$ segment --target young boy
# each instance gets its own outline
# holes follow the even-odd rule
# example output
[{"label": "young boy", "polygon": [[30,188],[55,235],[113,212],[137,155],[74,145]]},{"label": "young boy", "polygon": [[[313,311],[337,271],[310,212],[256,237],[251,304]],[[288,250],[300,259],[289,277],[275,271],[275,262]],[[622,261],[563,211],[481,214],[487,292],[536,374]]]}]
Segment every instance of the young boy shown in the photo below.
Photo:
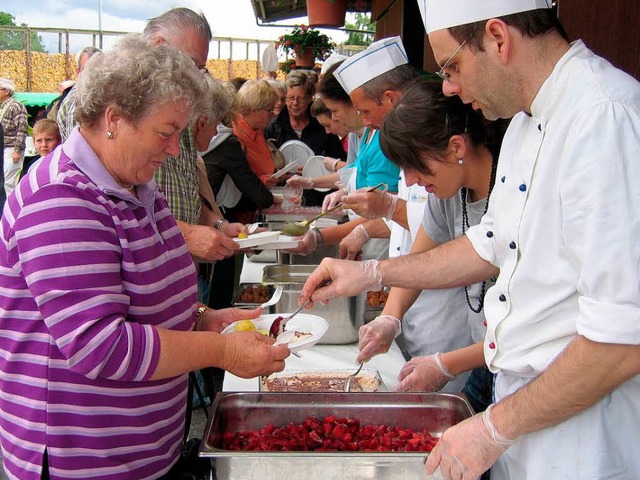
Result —
[{"label": "young boy", "polygon": [[25,175],[32,164],[42,157],[46,156],[56,148],[61,142],[61,137],[58,125],[55,121],[45,118],[44,119],[38,120],[33,127],[33,133],[32,133],[34,145],[38,155],[30,157],[25,157],[22,170],[20,177],[21,178]]}]

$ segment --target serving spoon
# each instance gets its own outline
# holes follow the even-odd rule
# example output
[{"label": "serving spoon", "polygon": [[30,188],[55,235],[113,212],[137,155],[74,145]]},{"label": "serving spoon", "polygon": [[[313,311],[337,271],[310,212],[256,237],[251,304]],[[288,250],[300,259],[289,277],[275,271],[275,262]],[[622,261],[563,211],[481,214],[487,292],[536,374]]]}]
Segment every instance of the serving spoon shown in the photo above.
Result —
[{"label": "serving spoon", "polygon": [[[339,202],[334,206],[310,219],[304,220],[300,222],[293,222],[285,221],[282,232],[291,236],[302,236],[308,231],[312,223],[318,219],[334,211],[342,206],[343,202]],[[382,182],[366,190],[365,193],[369,193],[374,191],[381,187],[387,185],[383,182]]]},{"label": "serving spoon", "polygon": [[352,380],[358,375],[363,367],[365,361],[361,361],[359,366],[357,370],[346,378],[344,388],[344,392],[349,392],[350,390]]},{"label": "serving spoon", "polygon": [[261,304],[260,307],[264,309],[270,307],[268,306],[275,305],[280,299],[283,291],[283,287],[282,285],[278,285],[275,290],[271,298],[267,301]]}]

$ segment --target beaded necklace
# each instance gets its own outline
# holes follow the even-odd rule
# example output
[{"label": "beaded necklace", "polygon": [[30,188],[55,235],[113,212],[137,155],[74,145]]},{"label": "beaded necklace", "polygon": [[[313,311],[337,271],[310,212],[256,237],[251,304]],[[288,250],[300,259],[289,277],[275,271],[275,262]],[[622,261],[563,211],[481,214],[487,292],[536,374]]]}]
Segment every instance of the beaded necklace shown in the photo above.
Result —
[{"label": "beaded necklace", "polygon": [[[486,290],[486,280],[482,282],[479,302],[477,307],[475,307],[471,304],[467,285],[464,288],[467,304],[474,313],[479,313],[483,309]],[[467,211],[466,199],[468,190],[465,186],[460,191],[461,196],[462,214],[462,234],[464,235],[467,229],[470,228]],[[490,178],[489,189],[483,213],[484,216],[488,209],[489,199],[495,182],[496,168],[497,163],[492,155],[492,165]]]}]

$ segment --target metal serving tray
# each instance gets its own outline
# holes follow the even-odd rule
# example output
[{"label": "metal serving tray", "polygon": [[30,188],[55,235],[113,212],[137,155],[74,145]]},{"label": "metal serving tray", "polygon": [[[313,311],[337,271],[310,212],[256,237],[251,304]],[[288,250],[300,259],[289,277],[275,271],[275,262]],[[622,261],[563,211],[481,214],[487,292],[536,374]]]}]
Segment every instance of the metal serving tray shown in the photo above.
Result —
[{"label": "metal serving tray", "polygon": [[[235,292],[234,297],[233,305],[236,307],[252,308],[256,308],[264,302],[251,302],[245,301],[241,298],[244,291],[251,288],[258,287],[267,289],[269,293],[267,300],[272,297],[275,287],[271,285],[264,285],[260,283],[240,283],[238,287]],[[272,313],[270,307],[266,313]]]},{"label": "metal serving tray", "polygon": [[302,422],[307,416],[325,417],[329,415],[356,418],[363,423],[381,424],[427,430],[438,437],[449,427],[471,416],[472,410],[468,402],[460,396],[440,393],[253,393],[223,393],[214,401],[205,430],[199,454],[203,457],[213,458],[217,480],[264,480],[290,478],[298,480],[340,480],[344,479],[373,480],[391,480],[425,478],[424,467],[426,452],[243,452],[219,449],[223,433],[258,429],[270,424],[280,426],[292,422]]}]

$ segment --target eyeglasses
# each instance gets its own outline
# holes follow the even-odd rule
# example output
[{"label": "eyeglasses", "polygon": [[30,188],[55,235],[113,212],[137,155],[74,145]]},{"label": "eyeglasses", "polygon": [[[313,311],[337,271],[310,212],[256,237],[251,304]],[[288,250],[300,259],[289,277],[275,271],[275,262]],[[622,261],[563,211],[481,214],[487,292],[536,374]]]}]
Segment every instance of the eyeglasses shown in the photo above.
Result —
[{"label": "eyeglasses", "polygon": [[444,81],[450,82],[450,75],[444,71],[454,58],[464,46],[473,36],[473,35],[464,40],[448,59],[442,66],[440,70],[435,73]]},{"label": "eyeglasses", "polygon": [[287,96],[286,99],[287,102],[294,103],[303,103],[307,101],[308,97],[304,96],[305,97],[295,97]]}]

